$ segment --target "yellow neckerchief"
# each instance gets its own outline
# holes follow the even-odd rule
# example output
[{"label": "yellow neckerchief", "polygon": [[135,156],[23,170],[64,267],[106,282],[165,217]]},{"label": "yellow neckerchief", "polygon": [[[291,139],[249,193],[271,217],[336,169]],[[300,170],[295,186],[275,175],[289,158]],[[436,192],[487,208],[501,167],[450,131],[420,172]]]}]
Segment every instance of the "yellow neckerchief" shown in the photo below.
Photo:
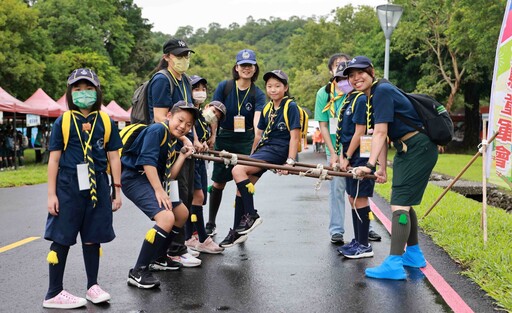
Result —
[{"label": "yellow neckerchief", "polygon": [[341,92],[335,96],[334,97],[335,85],[337,83],[335,79],[333,79],[330,86],[330,90],[329,95],[330,93],[330,99],[329,101],[323,109],[322,112],[323,113],[329,110],[331,114],[331,116],[336,117],[335,102],[343,96],[343,93]]},{"label": "yellow neckerchief", "polygon": [[[84,155],[84,161],[86,161],[87,149],[87,147],[90,147],[90,143],[93,136],[93,131],[94,131],[97,119],[98,111],[94,111],[90,113],[89,114],[89,115],[94,114],[96,115],[94,120],[93,125],[89,134],[89,137],[84,147],[84,144],[81,137],[81,131],[79,130],[75,115],[74,114],[75,112],[81,115],[85,118],[88,119],[81,112],[72,110],[71,113],[73,117],[73,121],[76,128],[77,132],[81,145]],[[91,150],[92,152],[92,148],[91,146]]]},{"label": "yellow neckerchief", "polygon": [[[370,121],[372,105],[371,104],[371,100],[373,97],[373,92],[370,92],[370,97],[367,98],[367,104],[366,109],[367,107],[366,114],[367,119],[366,117],[367,122],[366,129],[367,129],[366,134],[368,133],[368,130],[372,129],[371,121]],[[372,88],[378,83],[379,79],[375,79],[372,84],[371,88]]]},{"label": "yellow neckerchief", "polygon": [[[182,86],[179,85],[178,81],[172,72],[167,69],[171,75],[178,88],[179,89],[184,101],[188,103],[187,92],[184,83],[183,79],[180,81],[182,82]],[[171,97],[172,100],[172,95],[170,95]],[[183,76],[181,77],[183,78]]]},{"label": "yellow neckerchief", "polygon": [[277,109],[275,107],[273,100],[269,100],[270,108],[268,114],[269,121],[263,133],[259,143],[258,146],[259,147],[263,145],[265,141],[267,141],[269,135],[271,131],[271,127],[272,127],[274,123],[274,119],[277,117],[277,113],[280,109],[282,107],[286,104],[287,99],[289,98],[288,96],[284,96],[281,100]]},{"label": "yellow neckerchief", "polygon": [[[208,129],[206,127],[206,120],[204,125],[201,118],[199,118],[197,119],[203,131],[203,135],[201,139],[199,140],[202,142],[207,140],[207,137],[209,133]],[[202,112],[202,110],[200,110],[200,115]]]},{"label": "yellow neckerchief", "polygon": [[251,84],[247,90],[247,91],[243,99],[242,98],[242,102],[239,101],[238,85],[237,81],[235,81],[236,93],[237,97],[238,109],[238,115],[240,115],[241,109],[242,104],[243,104],[250,91],[252,83]]}]

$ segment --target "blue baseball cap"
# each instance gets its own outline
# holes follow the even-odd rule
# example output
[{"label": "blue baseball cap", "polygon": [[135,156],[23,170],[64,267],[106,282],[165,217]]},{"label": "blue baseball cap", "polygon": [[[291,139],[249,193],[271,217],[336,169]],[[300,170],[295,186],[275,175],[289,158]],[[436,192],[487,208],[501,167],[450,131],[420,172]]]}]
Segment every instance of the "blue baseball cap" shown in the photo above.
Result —
[{"label": "blue baseball cap", "polygon": [[177,107],[184,110],[187,110],[193,114],[195,120],[197,120],[199,117],[199,110],[191,103],[187,103],[186,101],[182,100],[180,100],[173,105],[173,107]]},{"label": "blue baseball cap", "polygon": [[67,83],[68,86],[71,85],[80,80],[86,80],[92,83],[95,87],[99,87],[100,86],[100,82],[97,75],[96,74],[93,70],[86,68],[78,68],[80,69],[75,69],[70,75],[68,78]]},{"label": "blue baseball cap", "polygon": [[193,86],[201,82],[205,85],[207,85],[207,81],[206,79],[201,77],[197,75],[193,75],[188,78],[190,78],[190,82],[191,86]]},{"label": "blue baseball cap", "polygon": [[249,49],[245,49],[238,52],[236,58],[236,64],[240,65],[241,64],[257,64],[256,59],[256,55],[254,51]]},{"label": "blue baseball cap", "polygon": [[362,68],[372,67],[373,69],[373,65],[370,59],[365,56],[357,56],[352,59],[353,60],[348,61],[348,65],[343,69],[342,75],[347,76],[348,76],[349,69],[353,68],[364,69]]},{"label": "blue baseball cap", "polygon": [[264,74],[263,78],[265,82],[271,77],[273,76],[276,77],[281,80],[286,82],[287,85],[288,83],[288,77],[286,73],[285,73],[281,70],[274,70]]}]

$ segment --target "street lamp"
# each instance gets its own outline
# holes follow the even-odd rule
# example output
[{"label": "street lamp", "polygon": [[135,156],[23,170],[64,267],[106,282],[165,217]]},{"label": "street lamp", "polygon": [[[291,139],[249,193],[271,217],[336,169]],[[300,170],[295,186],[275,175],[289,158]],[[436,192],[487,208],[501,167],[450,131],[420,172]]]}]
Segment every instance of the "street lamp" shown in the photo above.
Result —
[{"label": "street lamp", "polygon": [[384,79],[388,79],[389,71],[389,60],[390,40],[391,36],[399,21],[403,11],[402,7],[398,5],[388,4],[384,4],[376,7],[378,17],[386,38],[385,51]]}]

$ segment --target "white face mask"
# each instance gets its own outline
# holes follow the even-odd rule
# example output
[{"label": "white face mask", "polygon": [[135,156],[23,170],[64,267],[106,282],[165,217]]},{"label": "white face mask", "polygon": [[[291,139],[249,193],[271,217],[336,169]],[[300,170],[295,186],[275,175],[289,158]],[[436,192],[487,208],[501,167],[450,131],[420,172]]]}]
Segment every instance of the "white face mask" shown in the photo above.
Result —
[{"label": "white face mask", "polygon": [[202,114],[205,120],[208,124],[216,124],[218,121],[218,119],[214,111],[215,110],[208,109],[204,109],[206,110],[203,110]]},{"label": "white face mask", "polygon": [[207,95],[206,91],[195,91],[192,93],[192,97],[195,102],[199,104],[203,104],[207,97]]}]

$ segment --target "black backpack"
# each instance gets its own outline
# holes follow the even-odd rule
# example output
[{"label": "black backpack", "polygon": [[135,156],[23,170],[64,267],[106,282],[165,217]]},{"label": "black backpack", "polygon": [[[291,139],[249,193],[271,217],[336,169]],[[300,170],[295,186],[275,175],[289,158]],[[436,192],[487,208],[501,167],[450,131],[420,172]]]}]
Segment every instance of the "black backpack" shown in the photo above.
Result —
[{"label": "black backpack", "polygon": [[[140,85],[135,91],[132,97],[132,110],[130,116],[130,122],[133,124],[137,123],[148,124],[152,122],[149,118],[149,107],[147,102],[148,88],[151,81],[156,74],[161,73],[165,75],[169,81],[170,89],[170,94],[173,95],[174,87],[175,83],[173,78],[167,69],[163,69],[153,74],[151,78]],[[183,74],[181,79],[188,79],[188,77]]]},{"label": "black backpack", "polygon": [[[399,88],[396,88],[409,99],[423,124],[423,127],[419,127],[406,117],[398,113],[394,113],[396,117],[409,126],[425,134],[437,145],[444,146],[451,142],[454,136],[454,128],[452,120],[444,106],[435,99],[430,96],[425,94],[407,93]],[[391,83],[384,79],[380,79],[376,85],[380,83]]]}]

